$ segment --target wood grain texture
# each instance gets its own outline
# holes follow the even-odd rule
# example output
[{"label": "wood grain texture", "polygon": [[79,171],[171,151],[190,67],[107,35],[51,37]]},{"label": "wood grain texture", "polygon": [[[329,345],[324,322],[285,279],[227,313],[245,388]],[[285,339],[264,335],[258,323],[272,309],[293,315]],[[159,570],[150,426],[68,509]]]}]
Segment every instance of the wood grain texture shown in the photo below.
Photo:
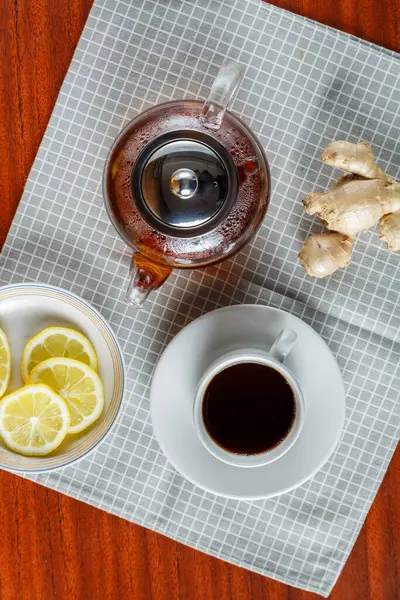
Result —
[{"label": "wood grain texture", "polygon": [[317,21],[392,50],[400,52],[400,0],[336,0],[332,1],[324,0],[268,0],[272,4]]},{"label": "wood grain texture", "polygon": [[[312,600],[318,597],[227,564],[91,507],[4,472],[0,472],[1,539],[0,550],[0,600],[47,600],[55,598],[73,600],[126,600]],[[91,5],[91,0],[0,0],[0,244],[4,241],[59,90]],[[331,596],[332,600],[398,600],[400,596],[400,452],[397,451],[357,542]],[[318,0],[273,0],[275,4],[400,52],[400,0],[337,0],[333,2]]]}]

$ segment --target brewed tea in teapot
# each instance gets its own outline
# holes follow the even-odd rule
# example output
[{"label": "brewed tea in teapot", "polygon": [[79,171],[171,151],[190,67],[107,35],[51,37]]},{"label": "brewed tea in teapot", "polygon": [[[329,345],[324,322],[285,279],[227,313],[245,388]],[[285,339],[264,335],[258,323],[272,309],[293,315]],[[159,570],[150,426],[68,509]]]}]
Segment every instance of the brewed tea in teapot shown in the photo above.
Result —
[{"label": "brewed tea in teapot", "polygon": [[199,268],[218,262],[237,252],[255,233],[265,213],[269,201],[270,180],[267,160],[260,144],[246,125],[226,109],[235,94],[243,76],[243,69],[234,63],[227,63],[221,69],[206,102],[188,100],[174,101],[156,106],[142,113],[127,125],[113,145],[105,167],[104,186],[106,206],[111,219],[121,236],[134,251],[132,263],[132,279],[128,293],[129,300],[138,307],[142,304],[149,292],[162,284],[174,268]]}]

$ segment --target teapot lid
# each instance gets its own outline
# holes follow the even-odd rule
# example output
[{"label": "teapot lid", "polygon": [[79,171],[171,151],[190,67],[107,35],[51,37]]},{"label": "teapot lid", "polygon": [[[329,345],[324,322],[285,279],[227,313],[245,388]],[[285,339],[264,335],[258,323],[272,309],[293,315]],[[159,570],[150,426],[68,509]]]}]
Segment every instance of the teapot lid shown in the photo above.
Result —
[{"label": "teapot lid", "polygon": [[213,228],[226,217],[235,201],[237,194],[239,181],[237,169],[232,159],[220,142],[210,135],[197,131],[172,131],[154,139],[142,150],[135,163],[132,173],[132,183],[134,198],[141,213],[153,228],[163,233],[177,237],[185,237],[201,235]]}]

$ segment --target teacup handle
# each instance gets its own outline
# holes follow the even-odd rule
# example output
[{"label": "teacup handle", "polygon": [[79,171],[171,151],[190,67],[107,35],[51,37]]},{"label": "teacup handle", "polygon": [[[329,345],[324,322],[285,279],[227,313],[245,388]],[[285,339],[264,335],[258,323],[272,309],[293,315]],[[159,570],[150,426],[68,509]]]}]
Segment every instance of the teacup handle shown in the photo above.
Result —
[{"label": "teacup handle", "polygon": [[297,335],[294,330],[288,328],[284,328],[279,334],[272,346],[269,352],[272,357],[280,362],[284,361],[291,350],[297,339]]},{"label": "teacup handle", "polygon": [[220,128],[225,112],[234,99],[242,81],[245,70],[243,66],[232,61],[228,61],[223,64],[212,86],[208,97],[204,104],[200,118],[202,123],[209,129],[216,130]]}]

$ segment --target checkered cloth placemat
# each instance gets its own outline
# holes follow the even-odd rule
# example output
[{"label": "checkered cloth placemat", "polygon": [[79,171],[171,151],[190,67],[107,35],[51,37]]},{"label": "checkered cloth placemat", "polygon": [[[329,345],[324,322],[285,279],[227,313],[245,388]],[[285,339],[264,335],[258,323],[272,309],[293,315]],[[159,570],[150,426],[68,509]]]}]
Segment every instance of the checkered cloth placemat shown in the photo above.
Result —
[{"label": "checkered cloth placemat", "polygon": [[[326,188],[337,174],[319,160],[321,149],[333,138],[371,141],[381,167],[398,178],[400,159],[400,61],[397,55],[255,0],[141,0],[97,0],[94,5],[58,99],[1,258],[0,283],[38,281],[68,288],[93,304],[109,320],[123,347],[128,371],[128,389],[120,419],[107,440],[89,457],[61,471],[35,477],[36,481],[162,533],[216,556],[293,585],[328,595],[347,558],[394,451],[399,432],[399,257],[385,250],[375,231],[358,236],[351,266],[322,281],[307,278],[296,257],[308,232],[321,226],[302,212],[301,197],[314,188]],[[244,502],[219,498],[196,487],[177,474],[160,451],[149,420],[149,387],[154,366],[163,349],[184,324],[210,309],[236,302],[258,302],[284,308],[301,317],[322,335],[338,359],[347,389],[347,417],[343,439],[333,456],[315,477],[292,492],[268,501]],[[140,111],[156,103],[180,97],[206,97],[219,67],[227,57],[247,65],[246,77],[233,108],[257,133],[270,159],[273,185],[272,201],[265,222],[251,247],[217,269],[174,274],[139,312],[124,303],[130,256],[108,221],[103,205],[101,182],[104,161],[112,141],[123,126]]]}]

